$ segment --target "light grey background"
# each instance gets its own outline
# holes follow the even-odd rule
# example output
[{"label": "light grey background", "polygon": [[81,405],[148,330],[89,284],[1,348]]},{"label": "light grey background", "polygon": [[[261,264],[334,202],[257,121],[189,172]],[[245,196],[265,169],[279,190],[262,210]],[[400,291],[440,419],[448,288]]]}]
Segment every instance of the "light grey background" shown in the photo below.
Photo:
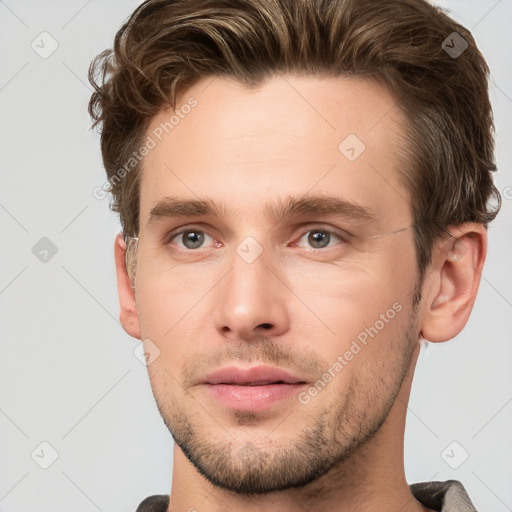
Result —
[{"label": "light grey background", "polygon": [[[113,259],[113,239],[119,228],[116,216],[108,211],[108,199],[94,199],[93,189],[104,182],[97,135],[91,132],[86,106],[91,92],[86,76],[91,58],[110,45],[119,26],[139,2],[122,0],[23,1],[0,0],[0,137],[1,157],[0,218],[2,230],[0,277],[0,512],[132,511],[147,494],[169,493],[172,471],[172,441],[155,407],[145,368],[132,353],[139,343],[124,333],[118,321],[118,306]],[[512,75],[510,66],[512,1],[451,0],[438,3],[453,10],[452,15],[471,29],[489,64],[493,75],[492,95],[497,129],[498,188],[505,195],[501,214],[490,228],[490,248],[478,299],[468,326],[455,341],[429,346],[419,359],[410,405],[405,442],[407,481],[461,479],[479,511],[503,512],[512,510],[512,321],[512,149]],[[44,60],[39,54],[52,50],[53,39],[59,47]],[[58,248],[53,257],[47,241],[39,242],[45,236]]]}]

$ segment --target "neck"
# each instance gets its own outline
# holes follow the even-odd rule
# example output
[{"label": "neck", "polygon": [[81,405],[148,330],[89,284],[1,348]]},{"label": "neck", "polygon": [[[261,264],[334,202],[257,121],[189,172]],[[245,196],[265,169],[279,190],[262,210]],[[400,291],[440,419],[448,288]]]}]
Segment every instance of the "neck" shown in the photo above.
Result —
[{"label": "neck", "polygon": [[419,344],[406,377],[390,412],[376,434],[348,458],[332,468],[329,472],[304,487],[267,494],[252,496],[242,496],[216,487],[199,474],[176,444],[174,448],[173,477],[170,502],[168,512],[219,512],[243,510],[249,512],[305,512],[318,512],[327,510],[339,512],[397,512],[424,512],[428,511],[412,495],[406,480],[403,464],[403,444],[406,414],[414,368],[419,352]]}]

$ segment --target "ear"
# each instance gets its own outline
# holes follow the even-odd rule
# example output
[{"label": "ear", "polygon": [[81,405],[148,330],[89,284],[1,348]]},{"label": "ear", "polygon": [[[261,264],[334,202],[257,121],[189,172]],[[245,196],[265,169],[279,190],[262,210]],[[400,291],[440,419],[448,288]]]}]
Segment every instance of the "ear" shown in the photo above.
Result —
[{"label": "ear", "polygon": [[462,225],[449,228],[450,237],[442,239],[440,243],[434,246],[431,266],[424,284],[424,295],[426,299],[424,306],[424,314],[421,334],[426,339],[433,342],[440,342],[452,339],[461,331],[466,324],[474,304],[479,285],[487,250],[487,232],[483,224],[467,223]]},{"label": "ear", "polygon": [[117,280],[117,285],[120,304],[120,321],[125,331],[134,338],[141,339],[139,319],[138,317],[134,291],[132,287],[132,283],[128,274],[125,257],[126,257],[126,244],[122,232],[116,236],[114,246],[114,251]]}]

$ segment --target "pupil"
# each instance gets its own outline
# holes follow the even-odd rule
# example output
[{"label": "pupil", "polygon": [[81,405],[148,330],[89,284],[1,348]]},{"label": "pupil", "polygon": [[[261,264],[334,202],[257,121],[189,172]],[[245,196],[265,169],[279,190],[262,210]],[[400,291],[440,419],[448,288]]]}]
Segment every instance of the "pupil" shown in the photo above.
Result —
[{"label": "pupil", "polygon": [[324,247],[328,244],[330,239],[330,234],[319,231],[317,231],[310,234],[310,244],[317,248],[320,247]]},{"label": "pupil", "polygon": [[187,248],[195,248],[199,247],[202,243],[204,239],[204,234],[192,231],[186,231],[184,234],[185,240],[184,238],[184,243]]}]

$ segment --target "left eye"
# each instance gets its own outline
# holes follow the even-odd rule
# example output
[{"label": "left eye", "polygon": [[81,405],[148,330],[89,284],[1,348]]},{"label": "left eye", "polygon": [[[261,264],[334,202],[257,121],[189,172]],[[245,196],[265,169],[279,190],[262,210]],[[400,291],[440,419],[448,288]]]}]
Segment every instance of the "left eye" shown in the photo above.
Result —
[{"label": "left eye", "polygon": [[342,243],[347,241],[340,235],[331,231],[319,229],[314,229],[307,232],[299,239],[299,243],[304,239],[306,239],[307,243],[310,244],[313,249],[322,249],[329,246],[330,242],[334,239],[336,239]]}]

